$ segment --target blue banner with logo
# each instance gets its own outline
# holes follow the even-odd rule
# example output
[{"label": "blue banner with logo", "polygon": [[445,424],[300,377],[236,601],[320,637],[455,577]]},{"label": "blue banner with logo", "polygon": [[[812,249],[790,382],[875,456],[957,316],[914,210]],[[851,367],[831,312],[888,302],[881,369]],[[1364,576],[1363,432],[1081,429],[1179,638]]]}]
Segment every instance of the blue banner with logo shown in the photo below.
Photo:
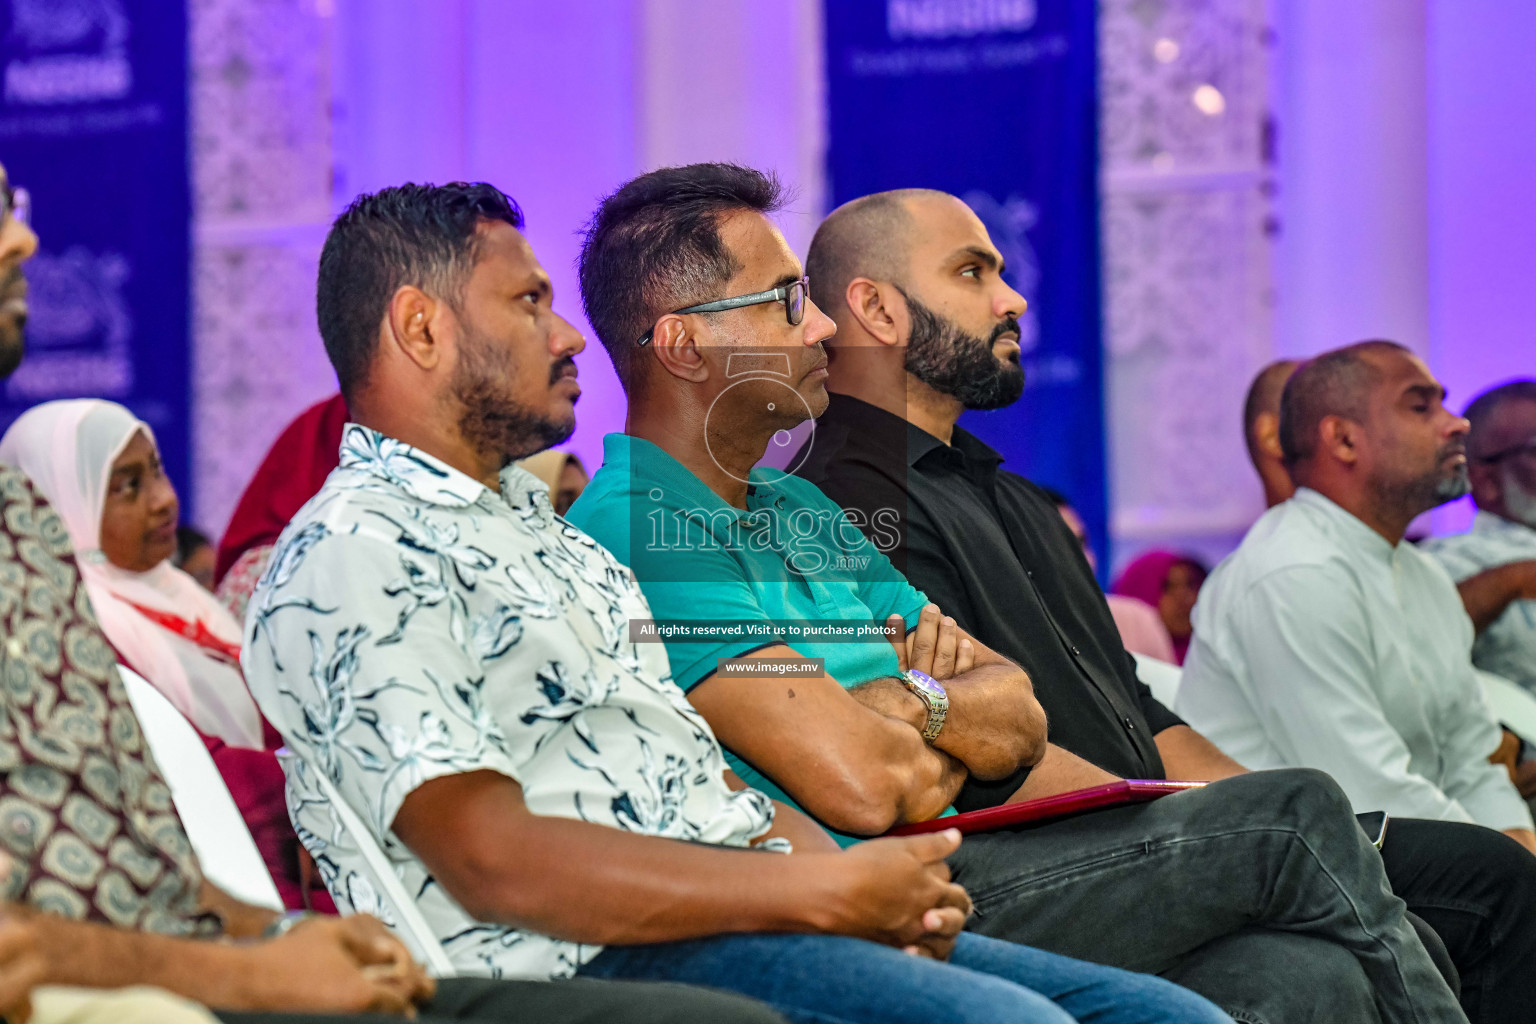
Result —
[{"label": "blue banner with logo", "polygon": [[179,0],[0,0],[0,155],[12,183],[32,193],[32,223],[42,244],[24,271],[30,286],[26,355],[19,369],[0,386],[0,429],[33,404],[57,398],[99,397],[124,403],[154,428],[171,478],[189,503],[189,292],[190,210],[187,132],[187,6]]},{"label": "blue banner with logo", "polygon": [[1081,512],[1107,566],[1105,439],[1103,410],[1097,186],[1096,4],[1084,0],[836,0],[825,5],[830,137],[829,172],[834,205],[877,191],[908,187],[938,188],[963,198],[982,219],[1008,266],[1007,278],[1029,301],[1020,340],[1027,383],[1023,399],[1004,410],[967,413],[961,424],[1004,454],[1005,467],[1064,493]]}]

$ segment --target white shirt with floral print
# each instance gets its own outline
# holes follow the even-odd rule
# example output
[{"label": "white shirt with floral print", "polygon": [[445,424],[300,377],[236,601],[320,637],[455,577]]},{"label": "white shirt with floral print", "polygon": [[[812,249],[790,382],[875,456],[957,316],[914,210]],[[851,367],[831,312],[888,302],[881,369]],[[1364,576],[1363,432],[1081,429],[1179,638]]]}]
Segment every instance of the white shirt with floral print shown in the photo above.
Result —
[{"label": "white shirt with floral print", "polygon": [[471,918],[442,888],[389,828],[405,797],[429,779],[490,769],[518,781],[530,811],[682,840],[744,847],[772,827],[773,803],[758,791],[728,789],[722,752],[709,727],[671,680],[664,644],[630,642],[628,621],[651,616],[631,573],[597,543],[553,512],[544,483],[515,465],[502,471],[499,494],[423,452],[354,423],[343,434],[340,466],[283,533],[249,606],[242,664],[252,693],[294,753],[286,762],[290,815],[339,905],[390,917],[367,865],[340,828],[310,773],[322,770],[368,825],[459,970],[464,974],[537,978],[567,977],[601,949]]}]

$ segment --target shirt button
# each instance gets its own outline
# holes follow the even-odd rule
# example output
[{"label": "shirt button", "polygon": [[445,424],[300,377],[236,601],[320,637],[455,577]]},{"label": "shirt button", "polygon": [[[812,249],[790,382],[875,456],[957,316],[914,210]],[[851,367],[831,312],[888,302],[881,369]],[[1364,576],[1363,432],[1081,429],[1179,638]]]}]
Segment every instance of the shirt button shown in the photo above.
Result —
[{"label": "shirt button", "polygon": [[1128,731],[1134,731],[1135,728],[1133,720],[1128,716],[1124,718],[1124,724]]},{"label": "shirt button", "polygon": [[1027,578],[1033,579],[1034,575],[1033,570],[1026,570],[1026,574]]},{"label": "shirt button", "polygon": [[1070,649],[1072,654],[1075,656],[1080,656],[1081,652],[1079,648],[1073,645]]}]

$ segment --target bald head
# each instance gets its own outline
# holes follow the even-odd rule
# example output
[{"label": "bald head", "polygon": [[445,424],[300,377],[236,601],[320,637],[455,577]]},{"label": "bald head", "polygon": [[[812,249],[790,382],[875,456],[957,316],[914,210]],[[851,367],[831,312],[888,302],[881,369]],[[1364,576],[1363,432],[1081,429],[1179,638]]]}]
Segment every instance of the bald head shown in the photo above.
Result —
[{"label": "bald head", "polygon": [[1259,476],[1265,492],[1266,505],[1271,507],[1290,498],[1294,494],[1295,485],[1283,463],[1279,434],[1281,396],[1285,385],[1299,364],[1294,360],[1279,360],[1262,369],[1251,385],[1244,403],[1244,437],[1250,459]]},{"label": "bald head", "polygon": [[1273,417],[1277,428],[1280,411],[1281,395],[1285,385],[1299,364],[1297,360],[1280,360],[1270,364],[1260,371],[1252,383],[1245,399],[1244,412],[1244,434],[1250,457],[1257,465],[1261,451],[1262,438],[1261,417]]},{"label": "bald head", "polygon": [[846,307],[845,295],[850,282],[860,277],[897,283],[904,279],[911,231],[916,224],[909,205],[917,201],[939,199],[961,202],[946,192],[928,189],[902,189],[871,194],[841,205],[826,218],[815,233],[806,259],[806,271],[811,281],[811,297],[822,310],[839,322]]}]

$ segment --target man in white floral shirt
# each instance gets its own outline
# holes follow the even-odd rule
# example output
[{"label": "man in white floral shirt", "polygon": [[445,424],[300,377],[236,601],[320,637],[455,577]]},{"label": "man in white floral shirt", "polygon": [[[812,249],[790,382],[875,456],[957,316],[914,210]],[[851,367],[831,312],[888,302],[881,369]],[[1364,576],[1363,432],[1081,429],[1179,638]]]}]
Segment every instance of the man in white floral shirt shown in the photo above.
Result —
[{"label": "man in white floral shirt", "polygon": [[335,223],[322,254],[318,290],[319,327],[355,421],[344,431],[340,467],[285,531],[249,607],[243,665],[259,704],[290,745],[290,807],[300,834],[339,903],[377,911],[378,880],[335,818],[315,773],[323,773],[365,822],[460,972],[496,976],[633,978],[707,985],[761,998],[799,1020],[929,1024],[965,1020],[1097,1022],[1226,1020],[1210,1003],[1159,979],[1103,968],[960,932],[970,902],[943,864],[959,838],[953,832],[871,842],[844,853],[809,818],[776,805],[729,774],[714,735],[671,680],[664,645],[631,641],[630,621],[651,617],[632,575],[605,550],[553,512],[545,485],[511,462],[564,439],[573,428],[579,334],[552,310],[550,282],[520,232],[521,212],[492,186],[459,184],[435,188],[410,185],[359,198]]}]

